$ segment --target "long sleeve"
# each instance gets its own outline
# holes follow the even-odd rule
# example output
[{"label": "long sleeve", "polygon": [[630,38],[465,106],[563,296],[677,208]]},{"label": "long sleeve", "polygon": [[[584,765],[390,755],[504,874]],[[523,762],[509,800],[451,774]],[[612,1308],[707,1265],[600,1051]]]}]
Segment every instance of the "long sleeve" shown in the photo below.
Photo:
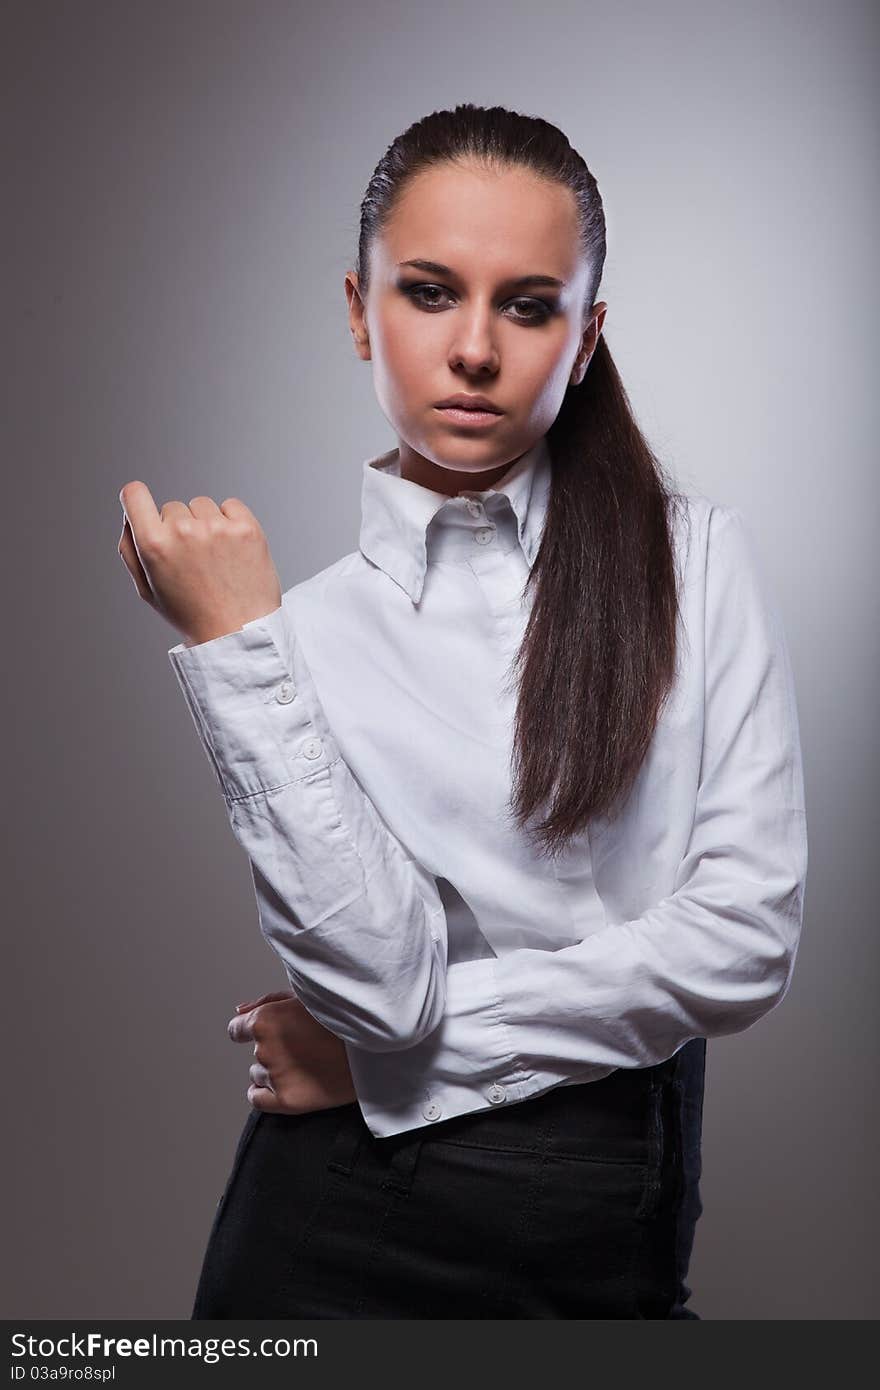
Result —
[{"label": "long sleeve", "polygon": [[315,1018],[346,1042],[370,1054],[412,1046],[437,1026],[444,1012],[447,947],[444,913],[434,878],[417,865],[387,828],[340,755],[284,604],[272,614],[245,624],[242,629],[191,647],[179,644],[167,653],[205,750],[221,785],[235,837],[250,859],[262,934],[282,960],[290,985]]},{"label": "long sleeve", "polygon": [[356,1049],[348,1048],[351,1070],[365,1118],[375,1135],[391,1134],[437,1120],[535,1096],[562,1082],[594,1080],[619,1067],[647,1067],[667,1058],[691,1038],[719,1036],[747,1029],[783,999],[791,978],[801,930],[807,863],[807,838],[798,718],[788,651],[778,614],[767,598],[749,535],[737,510],[717,506],[711,511],[706,559],[704,617],[705,684],[702,753],[697,801],[687,850],[676,877],[676,890],[634,919],[615,923],[559,950],[516,949],[506,955],[452,964],[448,969],[444,1019],[434,1034],[376,1067]]}]

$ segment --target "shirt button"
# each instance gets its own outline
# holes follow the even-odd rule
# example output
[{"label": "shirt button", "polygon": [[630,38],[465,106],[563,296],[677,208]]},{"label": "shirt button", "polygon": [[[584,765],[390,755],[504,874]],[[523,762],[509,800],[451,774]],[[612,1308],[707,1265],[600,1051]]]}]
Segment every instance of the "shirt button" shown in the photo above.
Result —
[{"label": "shirt button", "polygon": [[323,749],[322,744],[320,739],[314,738],[309,740],[303,745],[302,752],[307,759],[314,760],[321,756]]},{"label": "shirt button", "polygon": [[506,1099],[506,1092],[504,1088],[498,1084],[494,1084],[489,1088],[488,1095],[488,1099],[494,1104],[498,1104],[502,1102]]},{"label": "shirt button", "polygon": [[293,701],[295,697],[295,690],[293,684],[288,681],[284,681],[277,689],[275,695],[276,701],[281,704],[287,704]]},{"label": "shirt button", "polygon": [[480,544],[487,544],[493,539],[494,533],[494,528],[485,527],[474,532],[474,541]]},{"label": "shirt button", "polygon": [[435,1121],[440,1117],[441,1111],[441,1107],[434,1101],[430,1101],[423,1106],[422,1113],[425,1119],[431,1121]]}]

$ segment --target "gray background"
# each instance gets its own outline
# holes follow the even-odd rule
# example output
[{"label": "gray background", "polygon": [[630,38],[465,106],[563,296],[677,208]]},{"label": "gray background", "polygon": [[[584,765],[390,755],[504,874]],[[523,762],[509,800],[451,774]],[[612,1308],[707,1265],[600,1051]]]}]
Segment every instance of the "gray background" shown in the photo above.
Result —
[{"label": "gray background", "polygon": [[606,201],[610,250],[601,295],[610,304],[604,330],[644,429],[680,483],[745,511],[786,626],[796,679],[805,760],[810,856],[806,923],[793,985],[783,1005],[746,1033],[709,1042],[704,1135],[704,1205],[691,1272],[695,1310],[709,1319],[876,1317],[877,629],[876,329],[877,13],[859,3],[483,4],[204,2],[29,3],[4,7],[5,266],[4,616],[7,654],[6,1087],[4,1317],[188,1318],[205,1241],[247,1107],[249,1048],[232,1045],[224,1029],[236,1001],[286,984],[280,965],[259,936],[248,866],[166,658],[178,635],[138,598],[117,554],[122,483],[142,478],[157,499],[242,495],[266,527],[284,589],[357,547],[362,459],[396,443],[349,340],[342,280],[354,253],[359,201],[375,162],[398,131],[426,112],[464,100],[504,104],[557,122],[590,164]]}]

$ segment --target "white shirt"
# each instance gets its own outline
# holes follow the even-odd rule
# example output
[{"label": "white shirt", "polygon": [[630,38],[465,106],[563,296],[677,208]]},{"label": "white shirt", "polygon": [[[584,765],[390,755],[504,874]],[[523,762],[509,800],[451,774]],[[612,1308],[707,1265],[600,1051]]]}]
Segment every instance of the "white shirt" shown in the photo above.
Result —
[{"label": "white shirt", "polygon": [[492,488],[452,499],[400,477],[398,449],[363,462],[360,548],[287,592],[276,612],[201,645],[172,647],[168,655],[226,799],[234,835],[249,857],[262,932],[284,964],[290,986],[317,1019],[344,1040],[362,1115],[377,1138],[539,1095],[552,1087],[597,1079],[620,1067],[646,1067],[669,1057],[689,1039],[744,1031],[780,1002],[788,989],[801,930],[808,855],[797,709],[786,641],[740,512],[697,495],[687,497],[687,527],[675,521],[674,546],[682,581],[679,672],[624,811],[615,824],[598,817],[558,862],[537,856],[509,818],[511,740],[516,696],[508,671],[529,617],[523,587],[541,539],[552,468],[544,437]]}]

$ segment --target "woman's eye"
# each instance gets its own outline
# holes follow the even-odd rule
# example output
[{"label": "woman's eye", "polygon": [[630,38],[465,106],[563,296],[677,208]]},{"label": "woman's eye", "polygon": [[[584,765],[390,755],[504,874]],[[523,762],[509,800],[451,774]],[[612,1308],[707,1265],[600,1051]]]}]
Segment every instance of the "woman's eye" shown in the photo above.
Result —
[{"label": "woman's eye", "polygon": [[[522,322],[543,322],[553,313],[552,306],[542,300],[521,298],[510,302],[511,305],[520,307],[516,316]],[[424,284],[404,287],[404,293],[423,308],[432,309],[442,307],[436,298],[422,298],[427,295],[445,295],[449,293],[440,286]]]},{"label": "woman's eye", "polygon": [[415,285],[404,288],[404,293],[423,306],[431,308],[436,307],[437,300],[426,300],[417,298],[419,295],[430,294],[441,294],[445,293],[440,286],[426,285]]},{"label": "woman's eye", "polygon": [[521,299],[512,302],[519,305],[525,306],[526,309],[533,311],[525,316],[536,321],[542,321],[550,316],[552,309],[545,301],[529,299]]}]

